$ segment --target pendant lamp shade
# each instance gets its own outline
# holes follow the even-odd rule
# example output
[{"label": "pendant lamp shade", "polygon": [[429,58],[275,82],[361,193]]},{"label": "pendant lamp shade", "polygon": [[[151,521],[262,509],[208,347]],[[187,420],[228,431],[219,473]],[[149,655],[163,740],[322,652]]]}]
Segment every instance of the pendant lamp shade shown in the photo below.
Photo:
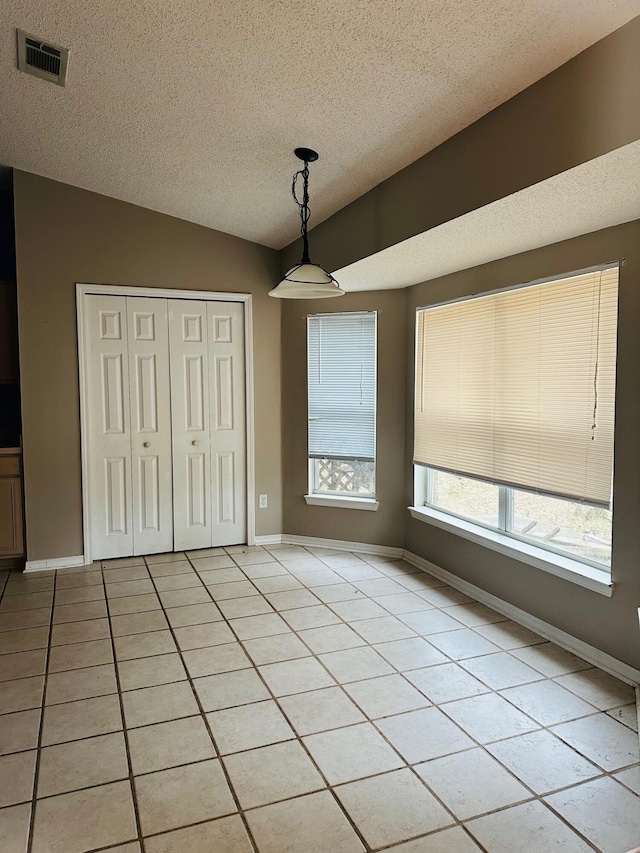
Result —
[{"label": "pendant lamp shade", "polygon": [[[310,260],[308,242],[307,225],[310,215],[308,185],[309,172],[308,164],[317,160],[319,155],[314,151],[306,148],[296,148],[295,155],[304,162],[304,168],[294,174],[292,185],[292,196],[299,208],[301,220],[301,232],[303,239],[303,254],[300,262],[289,270],[279,284],[268,294],[272,297],[294,299],[314,299],[341,296],[345,293],[331,274]],[[296,193],[297,183],[301,176],[303,180],[303,200],[299,200]]]},{"label": "pendant lamp shade", "polygon": [[270,291],[269,296],[293,299],[309,299],[333,297],[344,295],[337,282],[329,273],[317,265],[309,262],[297,264],[287,272],[277,287]]}]

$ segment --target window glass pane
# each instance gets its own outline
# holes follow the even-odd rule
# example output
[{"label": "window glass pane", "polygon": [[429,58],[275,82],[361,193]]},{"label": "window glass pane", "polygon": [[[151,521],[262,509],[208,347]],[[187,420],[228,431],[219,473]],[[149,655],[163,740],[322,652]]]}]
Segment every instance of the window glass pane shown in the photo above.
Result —
[{"label": "window glass pane", "polygon": [[308,445],[310,457],[375,460],[376,396],[376,312],[350,312],[352,313],[308,316]]},{"label": "window glass pane", "polygon": [[499,518],[499,488],[492,484],[433,470],[433,505],[482,524],[497,527]]},{"label": "window glass pane", "polygon": [[313,460],[314,470],[313,485],[313,491],[317,493],[327,493],[368,496],[375,494],[375,463],[371,462],[338,460],[326,458]]},{"label": "window glass pane", "polygon": [[594,507],[581,503],[513,490],[513,500],[514,514],[513,531],[534,543],[547,546],[567,552],[571,555],[598,562],[610,567],[611,561],[611,543],[612,511]]}]

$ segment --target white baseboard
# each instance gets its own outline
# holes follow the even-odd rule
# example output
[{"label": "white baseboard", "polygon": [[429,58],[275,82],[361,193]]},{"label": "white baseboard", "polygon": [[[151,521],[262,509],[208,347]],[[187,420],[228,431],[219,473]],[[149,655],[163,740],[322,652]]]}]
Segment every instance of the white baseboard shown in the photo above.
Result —
[{"label": "white baseboard", "polygon": [[401,558],[403,554],[402,548],[347,541],[313,537],[283,534],[281,538],[282,542],[288,544],[295,544],[303,546],[316,547],[323,547],[341,551],[356,551],[367,554],[380,555]]},{"label": "white baseboard", "polygon": [[404,550],[404,559],[429,574],[435,577],[547,639],[619,679],[634,686],[640,684],[640,671],[581,640],[493,595],[452,573],[408,551]]},{"label": "white baseboard", "polygon": [[47,560],[31,561],[26,561],[24,572],[28,573],[76,567],[80,567],[86,565],[84,556],[56,558]]},{"label": "white baseboard", "polygon": [[266,535],[254,536],[254,544],[262,546],[266,545],[281,544],[282,542],[282,534],[270,534]]}]

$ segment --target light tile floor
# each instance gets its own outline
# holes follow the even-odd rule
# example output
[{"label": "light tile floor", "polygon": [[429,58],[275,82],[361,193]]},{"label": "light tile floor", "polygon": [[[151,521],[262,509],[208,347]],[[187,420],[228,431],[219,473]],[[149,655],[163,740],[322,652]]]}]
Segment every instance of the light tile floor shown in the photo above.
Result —
[{"label": "light tile floor", "polygon": [[387,849],[399,853],[545,853],[549,851],[622,853],[640,844],[640,763],[634,690],[401,560],[295,546],[220,549],[106,561],[83,570],[33,575],[0,574],[0,850],[4,853],[171,853],[352,853]]}]

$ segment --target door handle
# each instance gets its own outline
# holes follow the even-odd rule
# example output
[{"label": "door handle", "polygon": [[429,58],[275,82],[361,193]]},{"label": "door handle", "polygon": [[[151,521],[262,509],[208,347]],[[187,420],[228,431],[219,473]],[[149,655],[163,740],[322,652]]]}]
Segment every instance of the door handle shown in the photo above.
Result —
[{"label": "door handle", "polygon": [[149,441],[145,441],[143,444],[144,447],[146,448],[150,447],[150,443]]},{"label": "door handle", "polygon": [[197,446],[199,445],[199,441],[197,440],[193,440],[192,443],[193,446]]}]

